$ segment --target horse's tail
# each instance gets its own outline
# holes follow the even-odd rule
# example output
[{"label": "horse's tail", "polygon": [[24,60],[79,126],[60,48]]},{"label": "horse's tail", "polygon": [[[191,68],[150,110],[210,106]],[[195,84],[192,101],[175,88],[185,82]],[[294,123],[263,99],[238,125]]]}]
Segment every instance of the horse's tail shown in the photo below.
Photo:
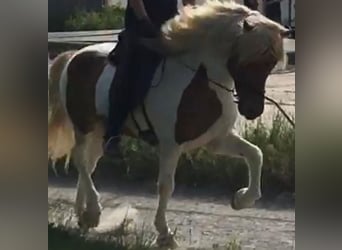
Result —
[{"label": "horse's tail", "polygon": [[64,106],[62,100],[63,100],[62,95],[60,91],[61,80],[67,79],[64,77],[62,77],[62,73],[67,65],[70,58],[74,55],[75,51],[67,51],[57,56],[53,61],[51,65],[48,80],[48,150],[48,158],[52,160],[52,166],[55,172],[55,162],[59,159],[65,156],[65,169],[67,169],[71,155],[72,150],[75,145],[75,138],[74,131],[72,123]]}]

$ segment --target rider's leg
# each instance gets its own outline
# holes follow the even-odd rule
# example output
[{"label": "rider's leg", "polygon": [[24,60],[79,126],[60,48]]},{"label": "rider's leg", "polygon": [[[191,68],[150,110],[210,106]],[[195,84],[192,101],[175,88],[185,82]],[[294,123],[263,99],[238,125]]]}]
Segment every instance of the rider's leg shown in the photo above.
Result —
[{"label": "rider's leg", "polygon": [[131,69],[130,65],[134,59],[132,57],[135,41],[135,29],[137,21],[135,16],[132,10],[127,3],[125,14],[125,29],[124,33],[121,33],[120,40],[121,47],[120,48],[120,60],[117,66],[115,75],[110,88],[109,99],[109,108],[106,132],[105,138],[104,155],[110,158],[120,157],[121,156],[119,148],[121,130],[124,123],[130,110],[127,104],[127,100],[129,96],[129,75],[127,71]]},{"label": "rider's leg", "polygon": [[131,79],[128,70],[131,72],[132,68],[131,66],[134,59],[132,56],[133,45],[131,39],[132,38],[125,37],[125,42],[124,49],[120,52],[122,55],[120,63],[117,66],[116,72],[114,77],[110,88],[109,99],[109,108],[107,124],[107,129],[105,137],[105,142],[104,154],[108,156],[115,157],[120,154],[119,150],[118,145],[120,141],[120,135],[122,127],[130,111],[130,106],[128,102],[128,99],[130,95],[130,86]]},{"label": "rider's leg", "polygon": [[136,59],[136,71],[135,81],[132,81],[132,87],[130,96],[133,107],[142,104],[150,88],[157,69],[162,59],[162,56],[153,51],[150,50],[142,46],[138,46],[137,50]]},{"label": "rider's leg", "polygon": [[[118,155],[114,152],[119,152],[118,148],[118,144],[120,141],[120,136],[121,129],[130,111],[132,110],[143,101],[149,89],[156,69],[162,58],[154,52],[153,52],[141,47],[134,51],[139,53],[134,54],[134,58],[124,55],[119,58],[126,60],[129,58],[129,65],[125,65],[121,62],[117,73],[113,81],[110,92],[110,106],[107,130],[106,140],[108,140],[104,150],[105,154],[114,156]],[[127,6],[125,16],[125,25],[127,30],[134,31],[126,33],[124,39],[128,39],[128,42],[136,41],[136,37],[130,35],[139,33],[139,23],[133,12],[133,10]],[[177,12],[177,0],[168,8],[151,8],[150,11],[156,13],[161,14],[161,18],[156,18],[159,19],[156,24],[159,28],[164,21],[169,18]],[[129,45],[127,51],[131,51],[132,47]],[[129,68],[130,73],[128,75],[125,70]],[[130,76],[135,78],[129,79]],[[167,10],[167,14],[163,12]],[[118,85],[120,89],[116,89]]]},{"label": "rider's leg", "polygon": [[[151,87],[153,78],[154,78],[156,70],[161,61],[162,57],[154,52],[147,50],[149,49],[139,47],[138,51],[136,55],[136,65],[137,69],[136,71],[135,78],[132,82],[132,84],[129,103],[130,102],[132,110],[143,103]],[[148,130],[139,131],[139,137],[145,141],[152,145],[158,144],[158,140],[153,130],[147,129]]]}]

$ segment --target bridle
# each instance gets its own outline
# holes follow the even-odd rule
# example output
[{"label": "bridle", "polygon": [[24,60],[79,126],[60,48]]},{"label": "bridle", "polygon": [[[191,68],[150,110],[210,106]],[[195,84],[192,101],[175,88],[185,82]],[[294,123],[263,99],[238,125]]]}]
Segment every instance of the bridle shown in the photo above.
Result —
[{"label": "bridle", "polygon": [[[278,102],[271,98],[265,95],[265,93],[256,90],[251,87],[249,88],[255,93],[262,96],[264,99],[270,102],[275,105],[278,109],[284,116],[288,122],[293,126],[291,127],[295,127],[295,123],[280,105]],[[216,81],[209,78],[208,77],[209,82],[226,91],[229,93],[231,93],[234,97],[235,98],[237,97],[237,93],[235,88],[231,89],[228,88],[222,84]],[[187,68],[193,72],[196,72],[196,70],[190,66],[183,62],[179,61],[178,63],[179,63]],[[236,103],[239,101],[237,100],[233,101]]]}]

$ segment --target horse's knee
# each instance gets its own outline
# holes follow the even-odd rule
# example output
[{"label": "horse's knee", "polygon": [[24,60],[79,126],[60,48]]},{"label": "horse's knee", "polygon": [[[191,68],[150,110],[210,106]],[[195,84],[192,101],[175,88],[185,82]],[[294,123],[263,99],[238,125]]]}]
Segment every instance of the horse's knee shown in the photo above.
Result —
[{"label": "horse's knee", "polygon": [[248,145],[242,154],[247,160],[250,164],[254,165],[261,166],[263,161],[263,155],[262,150],[258,147],[254,145],[250,144],[251,145]]},{"label": "horse's knee", "polygon": [[174,175],[171,173],[164,174],[164,173],[159,176],[158,185],[158,189],[159,195],[164,196],[170,196],[174,189]]},{"label": "horse's knee", "polygon": [[230,152],[234,155],[245,158],[250,164],[255,165],[261,165],[262,163],[263,158],[263,154],[260,148],[246,140],[235,134],[232,134],[227,137],[226,146],[229,152]]}]

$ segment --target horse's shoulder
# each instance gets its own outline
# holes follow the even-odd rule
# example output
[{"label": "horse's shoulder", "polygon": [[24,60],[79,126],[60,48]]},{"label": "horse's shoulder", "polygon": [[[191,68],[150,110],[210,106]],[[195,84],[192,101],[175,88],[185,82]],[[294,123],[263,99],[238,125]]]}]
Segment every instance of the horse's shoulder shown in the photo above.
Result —
[{"label": "horse's shoulder", "polygon": [[209,81],[206,68],[201,64],[191,81],[183,93],[178,107],[175,134],[175,138],[178,143],[182,143],[188,141],[193,140],[200,136],[208,130],[219,118],[222,114],[222,105],[216,93],[209,85]]}]

